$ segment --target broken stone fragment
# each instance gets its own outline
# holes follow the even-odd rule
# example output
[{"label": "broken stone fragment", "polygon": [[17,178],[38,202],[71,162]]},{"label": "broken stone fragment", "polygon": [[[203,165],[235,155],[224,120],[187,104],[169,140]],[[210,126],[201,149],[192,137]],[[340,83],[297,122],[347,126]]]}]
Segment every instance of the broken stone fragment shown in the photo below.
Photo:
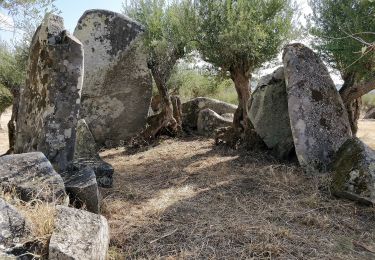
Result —
[{"label": "broken stone fragment", "polygon": [[288,102],[283,67],[280,67],[271,74],[264,76],[259,82],[256,89],[252,95],[251,107],[248,110],[248,114],[256,132],[262,139],[269,149],[271,149],[276,156],[281,159],[286,159],[294,155],[294,143],[290,125],[290,121],[288,111]]},{"label": "broken stone fragment", "polygon": [[37,152],[32,153],[18,154],[0,157],[0,187],[6,191],[16,191],[20,198],[25,201],[37,199],[50,202],[64,200],[66,195],[65,190],[64,183],[60,175],[55,171],[50,163],[43,153]]},{"label": "broken stone fragment", "polygon": [[98,145],[102,146],[106,144],[121,145],[123,141],[129,139],[140,132],[145,126],[152,93],[152,79],[147,64],[147,54],[142,43],[143,28],[140,24],[121,14],[105,10],[88,10],[80,18],[74,32],[75,36],[84,44],[85,52],[85,66],[84,84],[82,92],[82,107],[79,115],[85,119]]},{"label": "broken stone fragment", "polygon": [[333,164],[333,170],[332,191],[334,195],[359,202],[364,204],[375,205],[375,152],[361,141],[357,138],[351,138],[345,142],[336,154],[336,158]]},{"label": "broken stone fragment", "polygon": [[78,123],[74,157],[74,166],[80,169],[84,168],[89,167],[93,169],[95,173],[97,178],[97,182],[100,187],[112,187],[112,178],[114,171],[113,167],[109,164],[103,161],[100,157],[97,150],[95,141],[93,136],[89,128],[84,119],[80,119]]},{"label": "broken stone fragment", "polygon": [[79,208],[84,207],[89,211],[93,213],[100,213],[100,199],[98,187],[95,173],[91,167],[87,167],[80,169],[71,169],[61,174],[62,178],[63,178],[66,190],[70,198],[70,202]]},{"label": "broken stone fragment", "polygon": [[105,260],[107,254],[109,242],[109,229],[107,221],[105,217],[82,210],[61,206],[56,207],[57,214],[55,220],[55,227],[49,243],[49,259],[58,260],[86,260],[90,259],[97,260]]},{"label": "broken stone fragment", "polygon": [[284,48],[283,57],[284,70],[288,100],[288,108],[293,138],[297,157],[300,164],[309,173],[324,172],[328,170],[334,155],[344,142],[351,137],[351,130],[346,109],[326,67],[317,54],[302,44],[296,43],[288,45]]},{"label": "broken stone fragment", "polygon": [[214,136],[215,134],[215,130],[220,128],[225,127],[231,126],[232,122],[232,120],[223,117],[218,114],[212,110],[207,108],[200,111],[198,116],[197,127],[198,133],[205,136]]},{"label": "broken stone fragment", "polygon": [[[14,244],[21,243],[30,233],[31,228],[31,224],[25,220],[26,219],[17,209],[0,198],[0,245],[4,247],[4,248],[8,248],[14,246]],[[3,259],[1,255],[0,253],[0,259]]]},{"label": "broken stone fragment", "polygon": [[31,43],[25,87],[21,91],[16,129],[14,153],[23,153],[37,151],[43,152],[58,172],[64,171],[72,161],[74,152],[75,132],[79,112],[83,74],[83,47],[79,40],[73,36],[69,35],[64,28],[63,19],[55,15],[47,15],[35,33]]},{"label": "broken stone fragment", "polygon": [[182,116],[183,126],[190,129],[197,129],[198,125],[198,120],[199,112],[207,108],[213,111],[219,115],[228,114],[234,114],[237,108],[237,106],[227,103],[214,99],[202,97],[197,98],[193,99],[182,104]]}]

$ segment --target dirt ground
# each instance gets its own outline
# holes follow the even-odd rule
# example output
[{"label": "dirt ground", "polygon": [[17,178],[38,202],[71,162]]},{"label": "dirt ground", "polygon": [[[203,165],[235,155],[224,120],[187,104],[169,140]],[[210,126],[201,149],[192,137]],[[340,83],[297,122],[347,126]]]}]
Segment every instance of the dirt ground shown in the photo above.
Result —
[{"label": "dirt ground", "polygon": [[[349,201],[337,199],[331,196],[329,188],[330,175],[312,176],[305,175],[296,164],[278,162],[268,154],[256,152],[236,151],[214,145],[213,141],[196,137],[179,140],[165,140],[155,147],[131,155],[124,149],[115,149],[103,152],[101,156],[115,167],[114,189],[102,190],[103,200],[103,214],[108,218],[111,229],[111,259],[336,259],[375,259],[375,209],[361,206]],[[359,134],[366,141],[375,144],[369,133],[375,129],[375,122],[361,121],[361,128],[366,129]]]},{"label": "dirt ground", "polygon": [[10,120],[12,111],[11,108],[9,108],[1,115],[0,120],[0,155],[5,153],[8,150],[9,146],[8,139],[7,124],[9,121]]},{"label": "dirt ground", "polygon": [[[101,156],[115,167],[114,187],[110,189],[101,189],[103,214],[108,218],[111,232],[110,259],[333,259],[375,259],[375,209],[361,206],[352,202],[332,197],[329,190],[330,175],[312,176],[305,175],[296,164],[277,161],[266,153],[233,150],[219,146],[215,146],[212,140],[196,137],[161,140],[158,145],[131,153],[123,148],[104,151]],[[375,149],[375,121],[361,121],[359,136]],[[7,132],[0,131],[0,152],[7,151]],[[10,116],[8,112],[1,118],[3,127]]]}]

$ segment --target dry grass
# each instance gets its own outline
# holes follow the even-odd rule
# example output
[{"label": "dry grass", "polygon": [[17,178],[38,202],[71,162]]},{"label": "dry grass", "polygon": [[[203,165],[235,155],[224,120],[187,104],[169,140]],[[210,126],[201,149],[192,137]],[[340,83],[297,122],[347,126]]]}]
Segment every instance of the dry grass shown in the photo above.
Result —
[{"label": "dry grass", "polygon": [[329,192],[329,176],[307,176],[295,164],[281,164],[265,153],[236,151],[214,146],[213,141],[193,138],[182,140],[166,140],[156,147],[129,156],[123,149],[105,151],[101,156],[114,166],[116,171],[113,189],[102,190],[104,198],[103,203],[104,215],[108,218],[111,229],[110,259],[317,259],[375,259],[375,251],[371,252],[375,244],[375,209],[364,207],[348,201],[334,199]]},{"label": "dry grass", "polygon": [[55,210],[55,204],[51,203],[43,202],[39,200],[32,200],[28,202],[24,202],[17,197],[16,192],[5,193],[0,190],[0,197],[18,209],[26,218],[26,222],[31,224],[30,227],[31,227],[30,234],[27,238],[27,241],[20,241],[29,247],[33,251],[35,259],[44,258],[48,253],[48,244],[54,228]]}]

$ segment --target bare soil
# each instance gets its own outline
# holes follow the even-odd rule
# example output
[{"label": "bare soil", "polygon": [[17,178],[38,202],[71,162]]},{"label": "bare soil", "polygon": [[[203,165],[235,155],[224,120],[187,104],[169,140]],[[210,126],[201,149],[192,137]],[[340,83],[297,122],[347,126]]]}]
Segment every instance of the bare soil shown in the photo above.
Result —
[{"label": "bare soil", "polygon": [[330,175],[310,176],[303,173],[297,164],[278,162],[265,152],[234,151],[225,147],[215,146],[212,140],[197,138],[163,140],[159,145],[130,155],[126,149],[116,149],[105,151],[100,155],[115,167],[114,188],[103,190],[103,214],[108,218],[111,229],[110,259],[375,259],[375,208],[364,207],[353,202],[337,199],[331,196],[329,187]]},{"label": "bare soil", "polygon": [[9,108],[0,116],[0,155],[5,153],[9,149],[8,136],[7,124],[9,121],[11,117],[12,110],[13,109]]}]

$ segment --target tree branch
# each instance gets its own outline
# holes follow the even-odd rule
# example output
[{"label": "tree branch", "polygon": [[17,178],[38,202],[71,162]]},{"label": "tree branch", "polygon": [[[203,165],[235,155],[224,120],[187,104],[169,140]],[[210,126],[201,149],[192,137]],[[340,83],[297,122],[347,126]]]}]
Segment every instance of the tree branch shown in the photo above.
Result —
[{"label": "tree branch", "polygon": [[375,79],[373,80],[362,83],[354,85],[351,87],[340,90],[340,94],[344,103],[348,103],[362,96],[375,89]]}]

